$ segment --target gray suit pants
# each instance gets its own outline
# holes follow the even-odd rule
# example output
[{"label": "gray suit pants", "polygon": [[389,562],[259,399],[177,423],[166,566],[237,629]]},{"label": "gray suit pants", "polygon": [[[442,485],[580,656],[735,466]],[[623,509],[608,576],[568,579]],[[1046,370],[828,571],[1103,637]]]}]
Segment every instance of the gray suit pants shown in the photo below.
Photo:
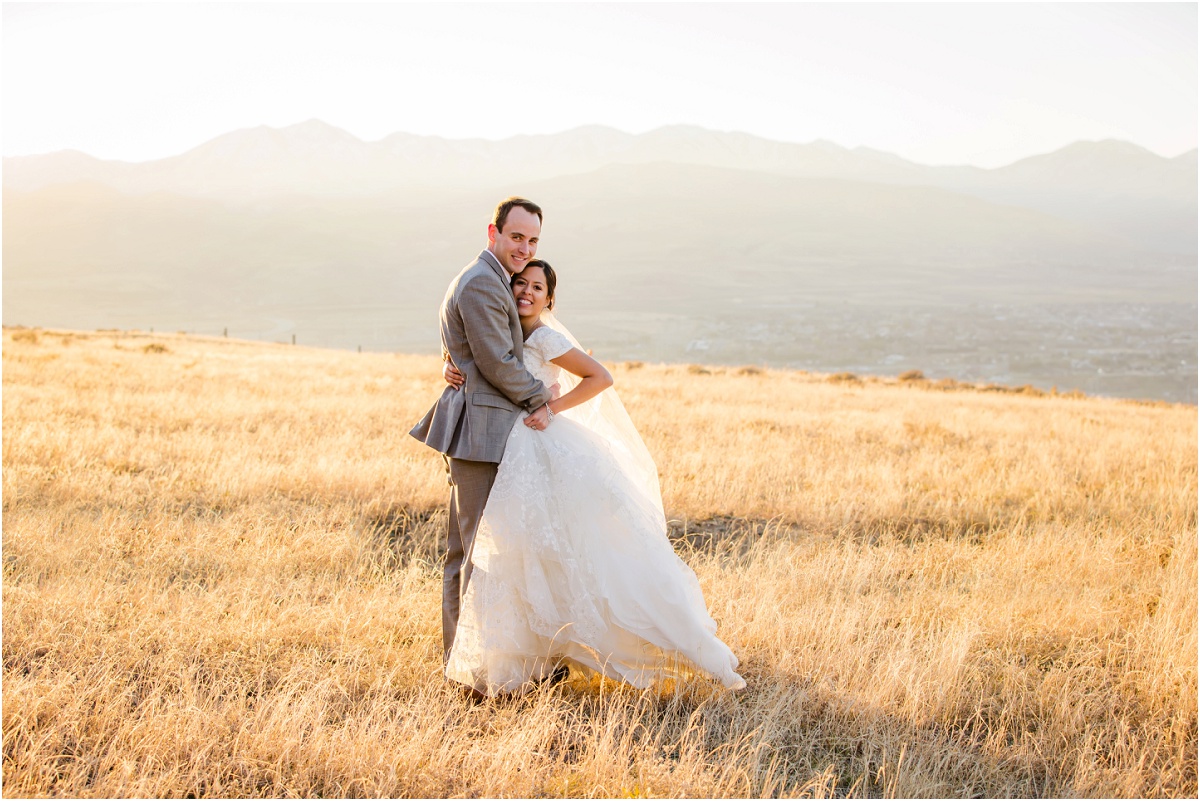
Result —
[{"label": "gray suit pants", "polygon": [[452,487],[448,519],[447,553],[444,568],[442,617],[443,631],[444,663],[448,660],[457,627],[460,607],[470,577],[471,557],[476,532],[498,470],[498,463],[484,462],[446,458]]}]

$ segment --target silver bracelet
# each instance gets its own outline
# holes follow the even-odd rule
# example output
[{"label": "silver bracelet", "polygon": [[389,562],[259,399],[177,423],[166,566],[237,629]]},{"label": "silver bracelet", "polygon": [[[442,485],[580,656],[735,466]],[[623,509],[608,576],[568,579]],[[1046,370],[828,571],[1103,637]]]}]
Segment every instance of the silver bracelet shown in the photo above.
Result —
[{"label": "silver bracelet", "polygon": [[546,404],[547,413],[548,411],[547,424],[549,424],[555,418],[555,414],[550,407],[548,401]]}]

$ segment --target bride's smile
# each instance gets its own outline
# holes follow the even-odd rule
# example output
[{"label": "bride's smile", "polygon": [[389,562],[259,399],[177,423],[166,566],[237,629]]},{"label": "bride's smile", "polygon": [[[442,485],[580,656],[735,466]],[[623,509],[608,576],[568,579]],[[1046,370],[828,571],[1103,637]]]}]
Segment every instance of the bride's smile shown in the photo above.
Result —
[{"label": "bride's smile", "polygon": [[512,287],[518,310],[519,316],[537,318],[546,307],[549,299],[549,292],[544,271],[536,265],[530,265],[512,279]]}]

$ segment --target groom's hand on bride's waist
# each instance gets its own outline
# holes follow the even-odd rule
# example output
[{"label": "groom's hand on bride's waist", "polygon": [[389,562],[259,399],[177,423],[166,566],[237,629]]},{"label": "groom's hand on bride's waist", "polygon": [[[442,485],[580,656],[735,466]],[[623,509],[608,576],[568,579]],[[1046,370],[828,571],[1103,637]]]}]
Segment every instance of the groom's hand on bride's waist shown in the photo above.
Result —
[{"label": "groom's hand on bride's waist", "polygon": [[549,412],[547,404],[544,404],[535,411],[527,416],[523,421],[526,426],[536,430],[545,430],[549,422]]},{"label": "groom's hand on bride's waist", "polygon": [[560,385],[557,381],[548,388],[551,394],[550,400],[557,400],[560,396]]}]

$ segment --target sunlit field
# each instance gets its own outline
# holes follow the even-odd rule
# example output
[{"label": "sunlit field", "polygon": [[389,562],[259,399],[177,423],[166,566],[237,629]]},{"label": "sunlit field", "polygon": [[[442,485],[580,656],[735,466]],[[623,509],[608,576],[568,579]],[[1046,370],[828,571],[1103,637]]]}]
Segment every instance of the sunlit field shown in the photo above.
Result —
[{"label": "sunlit field", "polygon": [[3,793],[7,796],[706,796],[1196,796],[1197,789],[1197,408],[929,381],[737,368],[611,363],[617,387],[657,461],[676,549],[698,574],[721,637],[735,649],[749,687],[735,694],[704,681],[639,690],[585,675],[517,698],[473,704],[441,678],[439,546],[448,491],[440,458],[406,435],[440,390],[439,364],[430,357],[325,350],[179,335],[5,329],[3,344]]}]

